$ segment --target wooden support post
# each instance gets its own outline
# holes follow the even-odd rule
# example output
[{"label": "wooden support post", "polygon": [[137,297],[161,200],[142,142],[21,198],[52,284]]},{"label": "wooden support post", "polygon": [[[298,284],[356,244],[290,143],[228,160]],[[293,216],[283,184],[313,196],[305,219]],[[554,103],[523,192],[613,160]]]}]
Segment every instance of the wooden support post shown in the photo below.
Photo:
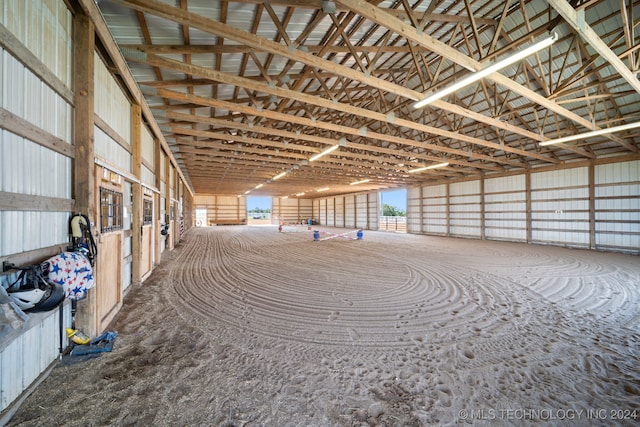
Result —
[{"label": "wooden support post", "polygon": [[[170,214],[171,216],[171,178],[170,180],[171,162],[168,155],[165,160],[165,224],[171,225]],[[173,249],[172,238],[171,234],[170,236],[166,236],[165,242],[165,249]],[[170,234],[173,233],[173,230],[169,229]]]},{"label": "wooden support post", "polygon": [[[86,214],[92,223],[97,225],[99,221],[96,208],[95,189],[94,140],[94,68],[95,38],[93,22],[80,10],[74,16],[73,58],[74,70],[74,116],[73,120],[75,156],[74,161],[74,194],[76,211]],[[95,336],[98,327],[97,310],[97,301],[95,287],[88,292],[87,298],[79,303],[76,315],[76,326],[90,336]],[[101,268],[97,264],[95,268]]]},{"label": "wooden support post", "polygon": [[525,174],[525,182],[526,214],[526,242],[531,244],[532,240],[532,212],[531,189],[531,172],[527,171]]},{"label": "wooden support post", "polygon": [[[142,200],[142,187],[139,181],[132,183],[132,284],[139,284],[142,280]],[[135,177],[141,179],[142,161],[141,136],[142,127],[141,120],[141,107],[134,103],[131,107],[131,123],[132,127],[131,132],[132,168],[132,172]]]},{"label": "wooden support post", "polygon": [[[159,194],[154,193],[153,207],[154,213],[153,240],[154,238],[154,265],[159,265],[161,261],[161,249],[160,218],[160,204],[161,198]],[[159,191],[162,185],[161,168],[161,159],[162,159],[160,142],[156,139],[154,139],[154,164],[155,186]]]},{"label": "wooden support post", "polygon": [[448,182],[446,185],[445,183],[446,195],[446,205],[445,209],[446,221],[446,236],[450,236],[450,226],[451,222],[450,217],[450,185]]},{"label": "wooden support post", "polygon": [[596,249],[596,221],[595,214],[596,210],[595,201],[595,163],[592,159],[589,164],[588,169],[588,173],[589,211],[589,247],[592,251]]},{"label": "wooden support post", "polygon": [[485,241],[486,235],[486,227],[485,220],[486,216],[485,211],[485,180],[484,175],[481,176],[479,184],[480,188],[480,239]]}]

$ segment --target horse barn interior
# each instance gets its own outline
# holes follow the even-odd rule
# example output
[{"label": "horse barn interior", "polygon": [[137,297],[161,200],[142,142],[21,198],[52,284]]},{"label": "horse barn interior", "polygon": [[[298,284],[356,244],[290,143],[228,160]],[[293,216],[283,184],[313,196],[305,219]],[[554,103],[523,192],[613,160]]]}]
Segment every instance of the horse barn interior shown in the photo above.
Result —
[{"label": "horse barn interior", "polygon": [[[567,422],[571,425],[632,425],[640,418],[640,73],[640,1],[627,0],[0,0],[0,283],[0,425],[497,425]],[[20,309],[15,299],[21,266],[35,265],[75,250],[89,254],[92,286],[46,310]],[[381,232],[381,192],[406,190],[406,233]],[[79,361],[69,327],[94,338],[110,330],[118,333],[113,350]],[[249,223],[247,199],[254,196],[271,198],[271,223],[263,227]]]}]

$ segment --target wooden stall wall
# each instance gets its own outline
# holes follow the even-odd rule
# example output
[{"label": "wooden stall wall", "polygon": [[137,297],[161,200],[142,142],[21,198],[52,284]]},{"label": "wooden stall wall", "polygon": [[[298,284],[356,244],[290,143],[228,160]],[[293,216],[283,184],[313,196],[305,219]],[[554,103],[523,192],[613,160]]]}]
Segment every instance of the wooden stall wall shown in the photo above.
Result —
[{"label": "wooden stall wall", "polygon": [[356,195],[345,195],[344,198],[344,228],[356,228]]},{"label": "wooden stall wall", "polygon": [[[73,26],[72,15],[63,1],[7,1],[0,5],[0,54],[0,235],[0,263],[5,261],[19,265],[35,264],[66,249],[68,241],[68,221],[75,208],[72,181],[75,152],[73,145]],[[62,311],[56,310],[42,313],[14,314],[20,320],[2,325],[0,333],[0,411],[7,409],[30,384],[58,358],[61,349],[67,346],[66,334],[61,335],[60,319],[64,327],[71,326],[71,310],[68,302],[62,305]],[[1,293],[13,282],[17,275],[15,271],[0,275]]]}]

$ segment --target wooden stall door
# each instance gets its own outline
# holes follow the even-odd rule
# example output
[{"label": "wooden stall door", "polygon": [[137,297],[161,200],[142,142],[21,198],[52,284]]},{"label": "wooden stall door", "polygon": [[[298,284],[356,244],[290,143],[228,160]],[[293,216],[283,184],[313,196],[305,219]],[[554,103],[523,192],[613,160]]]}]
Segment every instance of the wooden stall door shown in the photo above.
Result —
[{"label": "wooden stall door", "polygon": [[98,330],[101,331],[105,328],[118,311],[121,304],[122,298],[121,264],[122,254],[122,237],[121,233],[110,233],[102,235],[101,241],[98,247],[97,280],[96,287],[98,304],[97,309]]}]

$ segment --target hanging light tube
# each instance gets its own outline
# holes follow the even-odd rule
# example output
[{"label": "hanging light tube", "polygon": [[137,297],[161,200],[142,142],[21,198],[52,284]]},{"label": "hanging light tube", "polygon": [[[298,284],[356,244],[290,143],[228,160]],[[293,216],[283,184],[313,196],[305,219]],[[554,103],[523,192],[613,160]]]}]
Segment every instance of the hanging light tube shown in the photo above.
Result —
[{"label": "hanging light tube", "polygon": [[357,185],[369,182],[372,180],[369,179],[366,179],[362,180],[350,183],[349,185]]},{"label": "hanging light tube", "polygon": [[272,181],[274,181],[285,176],[288,172],[285,171],[277,175],[272,178]]},{"label": "hanging light tube", "polygon": [[441,168],[445,167],[449,165],[449,162],[444,162],[442,163],[436,164],[411,170],[408,171],[408,173],[413,173],[434,169]]},{"label": "hanging light tube", "polygon": [[261,188],[264,184],[260,183],[262,184],[259,184],[254,188],[257,189]]},{"label": "hanging light tube", "polygon": [[519,61],[553,44],[559,38],[554,32],[551,36],[536,43],[527,48],[516,53],[498,62],[481,69],[474,73],[450,86],[428,96],[414,104],[415,109],[421,108],[433,102],[457,91],[463,88]]},{"label": "hanging light tube", "polygon": [[299,197],[304,195],[306,193],[304,192],[298,192],[300,193],[296,193],[295,196]]},{"label": "hanging light tube", "polygon": [[539,143],[540,146],[545,146],[583,139],[619,132],[640,127],[640,122],[636,122],[634,123],[626,124],[614,127],[609,128],[601,129],[594,131],[569,136],[545,141]]},{"label": "hanging light tube", "polygon": [[329,190],[329,187],[324,187],[316,190],[317,192],[321,192]]},{"label": "hanging light tube", "polygon": [[340,145],[334,145],[317,154],[313,156],[309,159],[309,162],[312,162],[316,160],[325,155],[326,155],[339,148]]}]

